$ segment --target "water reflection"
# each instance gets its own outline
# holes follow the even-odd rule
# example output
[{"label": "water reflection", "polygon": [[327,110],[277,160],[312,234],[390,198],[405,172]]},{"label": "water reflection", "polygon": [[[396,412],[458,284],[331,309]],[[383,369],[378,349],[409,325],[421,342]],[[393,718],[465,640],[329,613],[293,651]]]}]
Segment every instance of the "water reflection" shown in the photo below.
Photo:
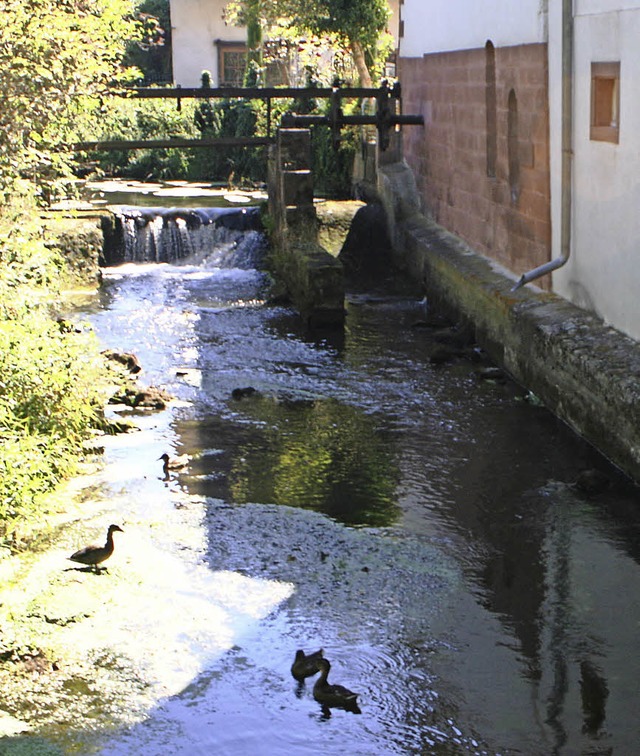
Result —
[{"label": "water reflection", "polygon": [[[285,683],[292,650],[301,645],[326,647],[362,693],[362,718],[318,717],[318,725],[341,724],[340,746],[332,731],[325,744],[327,753],[340,753],[346,741],[355,752],[406,753],[578,753],[610,742],[631,743],[638,734],[629,701],[637,701],[632,668],[624,673],[640,608],[629,593],[615,588],[621,562],[630,584],[638,585],[637,515],[629,510],[625,527],[616,520],[632,493],[615,490],[594,501],[570,486],[581,469],[603,461],[543,409],[526,404],[518,386],[480,383],[464,362],[439,370],[427,365],[427,336],[407,327],[414,315],[410,299],[381,296],[350,309],[344,343],[337,347],[301,335],[285,310],[237,305],[255,300],[252,279],[226,276],[224,286],[243,280],[243,295],[201,277],[187,279],[182,287],[190,309],[197,303],[189,343],[198,345],[185,367],[197,368],[200,378],[192,409],[174,414],[174,430],[184,449],[196,453],[188,473],[178,476],[181,493],[206,497],[209,566],[290,582],[297,587],[284,613],[269,617],[256,637],[202,686],[195,708],[219,726],[245,732],[254,745],[269,706],[267,689],[287,712],[287,730],[309,715],[310,689],[294,692]],[[262,733],[273,753],[309,750],[306,745],[274,728]],[[182,695],[166,706],[164,725],[186,715]],[[291,505],[331,515],[334,525],[326,521],[292,514]],[[215,715],[207,702],[230,697],[236,706]],[[233,748],[233,742],[196,729],[214,747]],[[339,523],[366,525],[360,541],[339,527]],[[235,401],[234,388],[255,386],[255,395]],[[266,689],[247,690],[247,680],[270,679]],[[606,516],[607,496],[616,515]],[[152,723],[145,733],[154,742]]]},{"label": "water reflection", "polygon": [[[245,422],[244,431],[239,433],[232,448],[226,448],[229,459],[225,467],[225,498],[238,503],[261,501],[310,508],[350,525],[384,526],[392,524],[400,513],[394,497],[398,474],[390,439],[377,429],[375,419],[355,409],[331,400],[272,397],[253,397],[242,403],[242,415]],[[208,470],[201,465],[200,469],[205,478],[192,487],[202,494],[220,495],[221,490],[216,480],[207,479]],[[210,425],[198,425],[198,443],[205,449],[221,439],[217,428],[212,435]],[[209,457],[214,467],[220,470],[220,457]],[[233,443],[232,434],[227,426],[226,438]],[[250,421],[251,433],[246,430],[246,419]]]}]

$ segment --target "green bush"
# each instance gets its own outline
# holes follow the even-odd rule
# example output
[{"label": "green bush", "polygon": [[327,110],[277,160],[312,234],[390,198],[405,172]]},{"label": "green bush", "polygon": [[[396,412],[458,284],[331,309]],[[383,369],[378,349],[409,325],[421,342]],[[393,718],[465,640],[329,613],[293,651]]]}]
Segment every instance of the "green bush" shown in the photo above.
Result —
[{"label": "green bush", "polygon": [[[135,140],[140,139],[248,137],[268,134],[267,104],[260,100],[246,101],[239,99],[209,99],[183,101],[179,112],[174,102],[163,100],[141,100],[113,98],[108,107],[103,105],[96,109],[91,140]],[[180,179],[246,185],[266,182],[267,159],[265,147],[216,146],[191,149],[150,149],[130,151],[105,151],[93,153],[92,157],[101,172],[107,175],[138,179]],[[341,200],[350,196],[353,161],[359,142],[359,133],[356,127],[342,128],[339,149],[334,149],[331,130],[326,126],[313,126],[312,131],[312,159],[316,194]],[[294,104],[288,99],[271,101],[271,134],[275,132],[283,114],[289,110],[305,109],[315,114],[325,114],[329,106],[328,102],[309,99]]]},{"label": "green bush", "polygon": [[[351,192],[354,158],[360,143],[358,127],[346,126],[341,129],[338,150],[334,147],[332,131],[328,126],[312,126],[312,166],[314,178],[314,190],[316,195],[334,199],[347,199],[351,197]],[[318,106],[317,113],[323,114],[328,112],[330,104],[326,101]],[[345,115],[350,114],[350,108],[345,106]]]},{"label": "green bush", "polygon": [[352,175],[355,153],[358,143],[358,132],[354,127],[347,127],[342,129],[339,148],[335,150],[330,129],[325,126],[313,126],[312,131],[312,164],[314,180],[314,191],[316,195],[337,200],[351,198]]},{"label": "green bush", "polygon": [[[190,178],[218,182],[225,181],[231,184],[246,185],[266,182],[267,160],[265,147],[229,147],[217,146],[194,151],[190,167]],[[202,137],[216,138],[221,137],[241,137],[264,136],[268,131],[266,103],[260,100],[246,101],[235,99],[214,101],[204,100],[197,105],[195,116],[195,124]],[[286,105],[284,101],[272,100],[272,132],[274,132]]]},{"label": "green bush", "polygon": [[26,519],[35,519],[40,512],[42,496],[74,472],[82,445],[101,412],[104,402],[101,386],[104,368],[97,341],[92,333],[66,331],[50,316],[49,307],[58,290],[65,268],[57,253],[45,247],[38,226],[28,221],[31,216],[5,207],[0,212],[0,538],[10,537]]},{"label": "green bush", "polygon": [[[264,180],[266,173],[264,169],[265,159],[256,154],[255,149],[243,147],[217,147],[196,149],[191,159],[190,178],[217,182],[226,181],[230,183],[255,180]],[[202,138],[255,136],[258,118],[252,103],[241,100],[220,100],[216,101],[204,100],[196,106],[195,123]]]},{"label": "green bush", "polygon": [[20,519],[35,513],[39,495],[51,489],[74,471],[78,450],[96,416],[98,401],[96,386],[97,365],[88,361],[85,354],[98,351],[76,333],[64,334],[43,313],[29,314],[23,313],[14,319],[0,322],[0,466],[0,531],[9,534]]},{"label": "green bush", "polygon": [[[134,140],[150,139],[193,138],[198,135],[193,120],[194,106],[193,102],[182,103],[179,112],[175,102],[164,100],[138,100],[114,97],[109,100],[109,104],[97,104],[92,117],[86,124],[84,137],[86,141]],[[141,180],[150,178],[171,180],[186,179],[189,173],[189,164],[191,157],[189,151],[176,149],[142,149],[130,151],[114,150],[97,151],[87,155],[101,173],[111,176],[117,176]]]}]

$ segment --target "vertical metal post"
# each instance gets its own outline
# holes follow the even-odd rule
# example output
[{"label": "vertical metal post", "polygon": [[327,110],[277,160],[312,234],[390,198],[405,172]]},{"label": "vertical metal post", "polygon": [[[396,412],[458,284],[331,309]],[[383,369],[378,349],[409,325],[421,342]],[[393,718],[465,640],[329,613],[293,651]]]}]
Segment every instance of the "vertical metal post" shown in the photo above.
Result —
[{"label": "vertical metal post", "polygon": [[342,123],[342,115],[340,92],[338,88],[334,88],[331,93],[330,108],[330,114],[332,138],[332,142],[334,149],[338,149],[340,144],[340,131]]}]

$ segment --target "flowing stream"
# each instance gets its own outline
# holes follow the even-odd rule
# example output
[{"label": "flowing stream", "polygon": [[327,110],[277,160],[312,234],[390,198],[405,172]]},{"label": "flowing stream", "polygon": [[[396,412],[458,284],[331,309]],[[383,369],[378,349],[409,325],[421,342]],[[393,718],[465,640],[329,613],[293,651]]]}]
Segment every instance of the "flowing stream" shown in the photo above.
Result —
[{"label": "flowing stream", "polygon": [[[86,622],[70,623],[61,630],[87,666],[87,677],[62,686],[49,710],[40,709],[26,732],[0,740],[0,754],[219,755],[390,754],[634,754],[640,742],[638,629],[640,625],[640,537],[637,490],[521,388],[507,380],[481,380],[477,362],[463,357],[442,366],[431,362],[438,331],[413,326],[425,316],[414,290],[392,282],[348,295],[345,333],[308,334],[290,308],[268,304],[268,280],[261,270],[262,245],[258,232],[243,230],[170,262],[138,262],[105,269],[100,296],[73,316],[90,322],[105,347],[136,353],[143,369],[138,382],[163,387],[176,398],[165,411],[152,413],[115,408],[116,416],[133,420],[139,431],[107,439],[103,467],[85,490],[88,529],[101,535],[111,521],[123,524],[107,573],[64,572],[59,584],[68,600],[83,603],[96,585],[103,595]],[[321,648],[332,665],[330,679],[359,692],[360,713],[321,707],[312,696],[314,677],[301,686],[289,674],[295,651]],[[602,493],[583,493],[573,484],[584,468],[597,468],[609,477],[610,486]],[[160,454],[191,454],[189,467],[163,475]],[[68,553],[87,531],[87,523],[69,531]]]}]

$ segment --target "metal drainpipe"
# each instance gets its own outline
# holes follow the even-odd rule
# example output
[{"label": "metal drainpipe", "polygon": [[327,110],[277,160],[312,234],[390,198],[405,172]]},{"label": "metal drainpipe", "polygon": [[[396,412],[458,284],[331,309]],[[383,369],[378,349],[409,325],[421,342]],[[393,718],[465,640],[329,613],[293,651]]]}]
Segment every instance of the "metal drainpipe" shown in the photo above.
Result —
[{"label": "metal drainpipe", "polygon": [[561,252],[560,256],[522,275],[512,290],[513,292],[528,283],[565,265],[569,258],[571,249],[572,157],[572,133],[573,111],[572,95],[573,91],[573,40],[574,36],[573,9],[573,0],[563,0],[562,26],[562,123],[561,144],[562,154],[561,177]]}]

